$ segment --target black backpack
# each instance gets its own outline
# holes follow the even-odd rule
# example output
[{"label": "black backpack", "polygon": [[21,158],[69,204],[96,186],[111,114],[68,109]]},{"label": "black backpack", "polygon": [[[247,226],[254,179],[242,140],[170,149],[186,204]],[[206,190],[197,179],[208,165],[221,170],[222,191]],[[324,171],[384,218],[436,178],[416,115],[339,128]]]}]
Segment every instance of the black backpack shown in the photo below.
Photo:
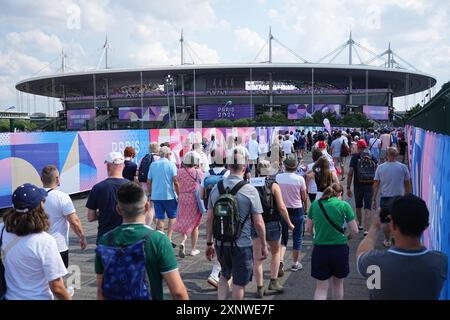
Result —
[{"label": "black backpack", "polygon": [[138,172],[138,181],[141,182],[147,182],[148,178],[148,174],[150,166],[152,163],[154,159],[154,155],[152,154],[147,154],[142,160],[139,167]]},{"label": "black backpack", "polygon": [[357,161],[357,166],[356,171],[357,179],[360,184],[373,184],[374,182],[375,173],[377,165],[376,164],[373,160],[371,154],[366,152],[367,153],[361,153],[360,157]]},{"label": "black backpack", "polygon": [[262,214],[264,222],[268,222],[275,221],[279,220],[279,213],[275,203],[274,196],[272,189],[273,184],[276,183],[275,179],[267,176],[264,186],[260,186],[256,187],[257,191],[258,191],[262,206],[263,210],[263,214]]},{"label": "black backpack", "polygon": [[215,203],[213,209],[213,235],[216,240],[229,243],[234,244],[240,236],[244,225],[249,217],[250,213],[245,217],[243,222],[241,223],[240,215],[237,198],[236,196],[239,190],[249,182],[244,180],[235,185],[230,191],[229,188],[225,189],[223,179],[217,183],[219,193],[219,197]]}]

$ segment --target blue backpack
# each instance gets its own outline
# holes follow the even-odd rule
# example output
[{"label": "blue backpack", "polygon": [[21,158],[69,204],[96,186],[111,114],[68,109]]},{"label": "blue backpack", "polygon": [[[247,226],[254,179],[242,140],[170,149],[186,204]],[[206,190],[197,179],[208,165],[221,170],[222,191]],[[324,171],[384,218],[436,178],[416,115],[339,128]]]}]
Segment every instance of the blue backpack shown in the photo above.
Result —
[{"label": "blue backpack", "polygon": [[218,184],[218,182],[223,180],[224,176],[224,175],[227,171],[227,169],[223,169],[219,174],[216,174],[213,169],[210,169],[209,172],[210,176],[206,178],[204,182],[205,198],[205,205],[206,209],[207,207],[209,196],[214,186]]},{"label": "blue backpack", "polygon": [[126,246],[114,246],[114,236],[112,231],[107,234],[108,245],[98,245],[95,252],[100,255],[104,268],[102,288],[103,290],[103,295],[106,300],[152,300],[146,267],[145,244],[155,230],[150,230],[143,239],[133,244]]}]

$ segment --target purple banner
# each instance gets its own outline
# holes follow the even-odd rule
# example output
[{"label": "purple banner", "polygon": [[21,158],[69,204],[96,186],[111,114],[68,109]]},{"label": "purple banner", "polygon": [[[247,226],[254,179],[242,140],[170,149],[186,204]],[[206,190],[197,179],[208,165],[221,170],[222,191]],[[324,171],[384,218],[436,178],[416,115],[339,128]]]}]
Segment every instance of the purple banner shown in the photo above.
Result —
[{"label": "purple banner", "polygon": [[253,119],[255,116],[254,105],[246,104],[238,104],[234,105],[229,105],[225,106],[221,105],[199,105],[197,112],[197,120],[209,120],[226,119],[233,120],[245,118],[246,119]]},{"label": "purple banner", "polygon": [[367,117],[368,119],[377,120],[382,120],[386,121],[388,120],[389,112],[388,107],[384,106],[376,106],[364,105],[363,108],[363,112]]},{"label": "purple banner", "polygon": [[148,121],[168,121],[168,106],[146,106],[144,107],[123,107],[119,108],[119,120],[137,121],[141,120]]},{"label": "purple banner", "polygon": [[95,109],[81,109],[77,110],[68,110],[67,113],[67,128],[72,130],[76,130],[81,129],[85,127],[87,121],[94,119],[96,115]]},{"label": "purple banner", "polygon": [[315,105],[307,104],[288,104],[288,120],[296,120],[308,118],[312,118],[313,114],[318,111],[324,113],[335,113],[338,118],[340,115],[340,105],[336,104],[313,104]]}]

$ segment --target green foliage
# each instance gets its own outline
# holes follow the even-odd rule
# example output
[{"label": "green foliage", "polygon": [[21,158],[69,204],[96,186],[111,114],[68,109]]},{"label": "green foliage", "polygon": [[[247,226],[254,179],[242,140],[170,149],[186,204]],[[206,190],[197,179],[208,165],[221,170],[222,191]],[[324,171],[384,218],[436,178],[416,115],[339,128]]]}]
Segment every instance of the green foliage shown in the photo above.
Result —
[{"label": "green foliage", "polygon": [[[25,131],[33,131],[39,128],[36,124],[32,123],[29,120],[15,119],[13,121],[12,127],[18,129],[16,130]],[[0,120],[0,132],[9,132],[10,130],[10,120],[5,119],[1,119],[3,120]]]},{"label": "green foliage", "polygon": [[416,113],[420,112],[423,108],[423,106],[419,104],[417,104],[417,105],[406,111],[405,117],[405,121],[409,121]]},{"label": "green foliage", "polygon": [[251,120],[243,118],[241,119],[236,120],[233,122],[233,126],[238,127],[248,127]]},{"label": "green foliage", "polygon": [[340,120],[335,122],[337,124],[335,124],[330,120],[331,124],[335,126],[337,125],[341,126],[356,127],[368,128],[372,126],[372,123],[367,119],[366,115],[362,113],[357,112],[355,113],[350,113],[346,115],[341,119]]},{"label": "green foliage", "polygon": [[233,127],[233,122],[231,120],[225,119],[218,119],[213,122],[213,127],[219,127],[217,128],[224,127]]},{"label": "green foliage", "polygon": [[10,129],[9,120],[2,119],[1,121],[0,119],[0,132],[9,132]]}]

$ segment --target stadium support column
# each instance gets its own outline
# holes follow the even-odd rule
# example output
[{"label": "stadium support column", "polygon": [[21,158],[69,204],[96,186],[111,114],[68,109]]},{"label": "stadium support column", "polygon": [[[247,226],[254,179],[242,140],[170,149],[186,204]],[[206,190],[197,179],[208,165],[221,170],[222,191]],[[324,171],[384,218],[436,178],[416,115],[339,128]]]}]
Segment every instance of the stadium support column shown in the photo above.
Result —
[{"label": "stadium support column", "polygon": [[352,96],[353,88],[353,77],[351,76],[349,76],[349,102],[348,102],[351,106],[353,103],[353,94]]},{"label": "stadium support column", "polygon": [[196,71],[194,67],[193,72],[193,85],[194,97],[193,101],[194,121],[194,129],[196,129],[197,116],[196,113]]},{"label": "stadium support column", "polygon": [[143,107],[144,102],[143,97],[144,97],[143,86],[143,73],[141,70],[140,75],[140,88],[141,112],[141,118],[142,116],[140,123],[141,121],[141,129],[145,128],[144,127],[144,105]]},{"label": "stadium support column", "polygon": [[186,101],[184,93],[185,89],[184,76],[184,74],[181,74],[180,76],[181,86],[181,90],[182,96],[181,94],[182,100],[182,114],[185,114]]},{"label": "stadium support column", "polygon": [[111,116],[110,118],[111,113],[110,110],[111,106],[109,94],[109,80],[107,79],[105,79],[106,93],[105,91],[106,99],[106,103],[108,119],[107,126],[108,124],[108,130],[111,130]]},{"label": "stadium support column", "polygon": [[[252,95],[253,91],[251,87],[250,94],[250,105],[253,105],[253,93]],[[253,85],[252,74],[252,69],[251,67],[249,71],[250,73],[250,82],[251,86]]]},{"label": "stadium support column", "polygon": [[269,98],[269,102],[271,106],[270,107],[270,111],[272,114],[273,109],[272,104],[273,106],[273,76],[271,72],[269,72],[269,91],[270,95]]},{"label": "stadium support column", "polygon": [[365,105],[369,105],[368,87],[369,85],[369,70],[366,70],[365,75]]},{"label": "stadium support column", "polygon": [[97,130],[97,107],[96,90],[96,77],[94,73],[93,76],[93,86],[94,104],[95,115],[94,118],[94,129]]},{"label": "stadium support column", "polygon": [[311,106],[311,109],[314,114],[314,68],[312,68],[311,71],[312,72],[311,75],[311,104],[312,102]]}]

